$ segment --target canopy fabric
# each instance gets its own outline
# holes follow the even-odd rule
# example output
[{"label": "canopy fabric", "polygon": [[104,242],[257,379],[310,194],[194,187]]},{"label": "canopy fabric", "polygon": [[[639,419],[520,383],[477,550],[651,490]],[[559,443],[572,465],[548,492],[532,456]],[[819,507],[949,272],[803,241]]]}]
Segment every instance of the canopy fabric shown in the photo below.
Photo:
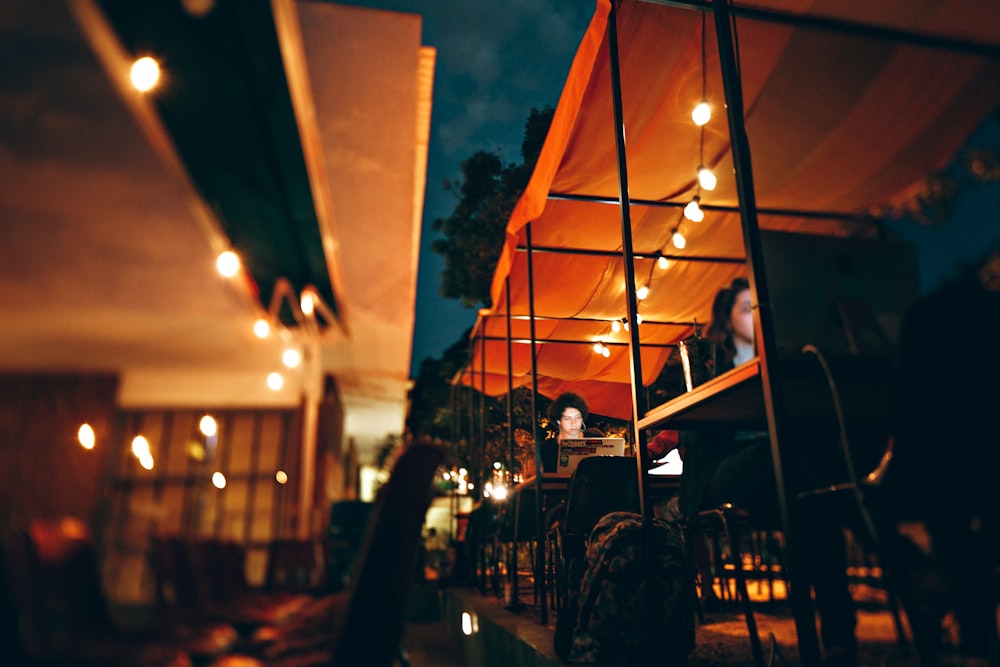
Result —
[{"label": "canopy fabric", "polygon": [[[941,168],[1000,101],[1000,25],[993,0],[897,2],[771,0],[736,3],[734,23],[759,227],[838,236],[876,235],[882,232],[871,220],[910,204],[932,171]],[[531,181],[513,210],[492,286],[492,310],[481,313],[474,332],[473,357],[459,381],[496,396],[508,391],[507,312],[518,318],[531,314],[527,247],[530,233],[535,317],[535,333],[539,392],[550,397],[564,390],[580,391],[597,414],[632,419],[631,374],[627,331],[612,331],[612,322],[626,317],[625,277],[609,49],[609,0],[600,0],[577,52]],[[694,322],[707,323],[715,291],[747,271],[715,29],[711,12],[636,0],[622,0],[616,7],[628,188],[636,286],[651,290],[639,304],[642,384],[655,381],[674,343],[692,333]],[[937,38],[967,40],[974,45],[967,49],[789,23],[740,16],[741,9],[774,10],[794,15],[840,19]],[[510,382],[515,386],[531,383],[530,323],[514,319]],[[691,121],[691,110],[704,97],[713,107],[713,118],[702,130]],[[700,191],[695,174],[700,164],[711,168],[719,179],[715,191]],[[702,223],[685,221],[681,208],[697,194],[706,213]],[[675,229],[687,237],[684,249],[670,242]],[[594,343],[608,343],[610,357],[594,353]],[[656,264],[660,255],[669,259],[666,270]]]}]

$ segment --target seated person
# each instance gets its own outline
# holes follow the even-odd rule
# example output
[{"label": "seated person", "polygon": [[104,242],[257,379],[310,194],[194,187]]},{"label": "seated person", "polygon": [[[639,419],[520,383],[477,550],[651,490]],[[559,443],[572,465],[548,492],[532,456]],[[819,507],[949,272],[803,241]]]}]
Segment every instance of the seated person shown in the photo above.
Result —
[{"label": "seated person", "polygon": [[585,421],[589,415],[589,411],[585,398],[575,393],[567,392],[558,396],[551,404],[548,415],[548,423],[549,433],[546,433],[544,439],[540,438],[537,445],[541,448],[541,456],[543,472],[552,473],[557,470],[559,443],[565,438],[604,437],[603,433],[598,429],[586,429]]},{"label": "seated person", "polygon": [[[677,439],[666,430],[654,440],[655,455],[660,457],[675,447],[682,451],[684,464],[676,508],[684,518],[729,502],[749,512],[756,524],[777,527],[781,526],[773,464],[768,431],[735,430],[725,425],[714,424],[697,431],[682,431]],[[799,542],[803,549],[803,571],[814,591],[821,622],[821,636],[827,662],[834,665],[852,665],[856,663],[855,613],[846,575],[846,547],[843,533],[838,523],[814,517],[799,528]],[[753,314],[749,284],[746,279],[738,278],[717,293],[713,303],[713,319],[707,334],[717,341],[717,372],[722,373],[754,357]],[[800,479],[812,475],[824,465],[813,460],[810,452],[809,460],[791,473]],[[787,439],[792,443],[801,440],[812,443],[816,438],[834,436],[802,430]],[[821,486],[804,479],[803,486]]]}]

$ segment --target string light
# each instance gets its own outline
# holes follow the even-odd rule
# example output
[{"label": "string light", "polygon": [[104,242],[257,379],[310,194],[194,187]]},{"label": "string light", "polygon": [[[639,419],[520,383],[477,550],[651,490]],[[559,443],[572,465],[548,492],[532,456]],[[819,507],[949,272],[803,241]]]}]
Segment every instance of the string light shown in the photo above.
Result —
[{"label": "string light", "polygon": [[270,333],[270,323],[264,318],[259,318],[254,322],[253,329],[254,333],[258,338],[263,339],[267,338]]},{"label": "string light", "polygon": [[610,348],[604,343],[600,341],[594,343],[593,349],[595,354],[598,354],[606,358],[610,357]]},{"label": "string light", "polygon": [[698,169],[698,181],[701,188],[707,191],[711,191],[714,190],[717,184],[717,179],[712,171],[702,165]]},{"label": "string light", "polygon": [[216,265],[218,272],[225,277],[230,278],[236,275],[240,269],[240,260],[238,255],[232,251],[224,251],[217,256]]},{"label": "string light", "polygon": [[613,333],[619,333],[622,328],[622,323],[618,320],[613,320],[611,323],[611,329]]},{"label": "string light", "polygon": [[657,267],[662,270],[668,269],[669,265],[669,261],[665,256],[660,256],[657,260]]},{"label": "string light", "polygon": [[282,361],[287,368],[297,368],[300,364],[302,360],[302,356],[298,349],[294,348],[288,348],[283,352]]},{"label": "string light", "polygon": [[698,126],[704,126],[711,120],[711,107],[707,101],[703,99],[700,103],[695,106],[691,114],[693,122]]},{"label": "string light", "polygon": [[696,196],[684,207],[684,217],[693,222],[701,222],[704,218],[704,213],[701,209],[699,204],[700,200],[700,196]]},{"label": "string light", "polygon": [[649,286],[643,285],[637,289],[636,296],[637,300],[641,301],[647,298],[649,294]]},{"label": "string light", "polygon": [[147,92],[156,86],[160,77],[160,70],[158,62],[154,58],[147,56],[136,59],[130,69],[130,81],[135,89],[140,92]]},{"label": "string light", "polygon": [[675,228],[672,232],[671,239],[672,244],[678,249],[684,249],[686,245],[686,239],[680,231],[679,228]]}]

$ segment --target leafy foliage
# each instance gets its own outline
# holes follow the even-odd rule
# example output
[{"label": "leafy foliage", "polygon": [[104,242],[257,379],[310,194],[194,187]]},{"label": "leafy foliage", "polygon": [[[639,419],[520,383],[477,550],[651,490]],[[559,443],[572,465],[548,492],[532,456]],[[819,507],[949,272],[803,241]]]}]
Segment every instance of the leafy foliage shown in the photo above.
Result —
[{"label": "leafy foliage", "polygon": [[527,121],[521,149],[523,163],[503,165],[500,155],[486,151],[478,151],[461,164],[462,183],[445,182],[445,188],[457,196],[458,201],[451,216],[434,220],[433,228],[444,236],[432,243],[432,250],[444,258],[445,268],[441,275],[441,292],[443,296],[460,300],[465,307],[491,306],[490,288],[493,274],[504,242],[506,225],[517,201],[525,189],[539,155],[554,112],[551,106],[540,110],[532,108]]}]

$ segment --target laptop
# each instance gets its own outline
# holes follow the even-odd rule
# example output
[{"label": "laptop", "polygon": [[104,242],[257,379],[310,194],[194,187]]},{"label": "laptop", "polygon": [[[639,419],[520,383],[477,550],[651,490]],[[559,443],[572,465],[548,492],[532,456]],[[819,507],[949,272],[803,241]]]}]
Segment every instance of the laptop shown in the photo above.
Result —
[{"label": "laptop", "polygon": [[561,477],[569,477],[574,473],[580,460],[592,456],[625,456],[625,439],[618,437],[606,437],[604,438],[563,438],[559,445],[557,465],[554,475]]}]

